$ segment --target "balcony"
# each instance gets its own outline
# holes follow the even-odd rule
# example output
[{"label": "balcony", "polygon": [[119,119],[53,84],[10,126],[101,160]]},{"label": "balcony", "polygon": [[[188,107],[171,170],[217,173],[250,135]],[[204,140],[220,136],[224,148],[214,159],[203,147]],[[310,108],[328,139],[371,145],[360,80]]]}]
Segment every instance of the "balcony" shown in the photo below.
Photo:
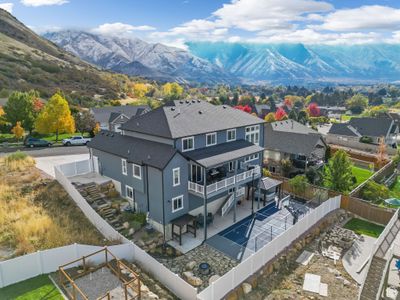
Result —
[{"label": "balcony", "polygon": [[[261,175],[261,170],[259,166],[255,166],[254,168],[238,174],[213,183],[208,185],[207,186],[207,197],[218,192],[233,187],[237,183],[243,183],[249,179],[252,179],[254,174],[254,177]],[[204,185],[199,184],[194,182],[188,181],[188,187],[189,191],[193,192],[198,195],[204,196]]]}]

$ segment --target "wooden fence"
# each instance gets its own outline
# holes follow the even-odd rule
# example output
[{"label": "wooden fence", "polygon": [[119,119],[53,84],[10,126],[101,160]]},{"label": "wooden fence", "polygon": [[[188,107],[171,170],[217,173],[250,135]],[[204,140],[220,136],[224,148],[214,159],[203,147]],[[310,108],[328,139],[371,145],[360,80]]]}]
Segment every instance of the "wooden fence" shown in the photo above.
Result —
[{"label": "wooden fence", "polygon": [[346,210],[359,216],[360,217],[375,223],[386,225],[392,217],[395,212],[393,209],[380,207],[369,202],[361,199],[349,196],[342,196],[341,208]]}]

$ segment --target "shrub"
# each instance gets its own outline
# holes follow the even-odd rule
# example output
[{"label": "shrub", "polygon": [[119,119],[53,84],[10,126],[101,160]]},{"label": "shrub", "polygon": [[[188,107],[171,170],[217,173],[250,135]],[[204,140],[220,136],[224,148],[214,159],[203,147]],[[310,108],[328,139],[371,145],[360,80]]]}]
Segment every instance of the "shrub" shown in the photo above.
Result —
[{"label": "shrub", "polygon": [[133,221],[139,223],[139,224],[144,225],[146,222],[146,214],[144,213],[135,213],[133,216]]},{"label": "shrub", "polygon": [[373,142],[372,138],[367,136],[362,136],[359,141],[362,143],[372,144]]},{"label": "shrub", "polygon": [[363,199],[371,201],[374,203],[378,203],[388,198],[389,196],[389,190],[385,185],[379,184],[372,180],[367,182],[361,191],[361,195]]},{"label": "shrub", "polygon": [[27,154],[23,152],[18,151],[5,157],[4,162],[7,171],[21,171],[27,168],[35,165],[35,160],[31,157],[27,156]]},{"label": "shrub", "polygon": [[293,178],[289,180],[289,185],[291,188],[294,194],[299,195],[300,195],[304,194],[307,188],[308,184],[308,183],[307,179],[305,175],[298,175]]}]

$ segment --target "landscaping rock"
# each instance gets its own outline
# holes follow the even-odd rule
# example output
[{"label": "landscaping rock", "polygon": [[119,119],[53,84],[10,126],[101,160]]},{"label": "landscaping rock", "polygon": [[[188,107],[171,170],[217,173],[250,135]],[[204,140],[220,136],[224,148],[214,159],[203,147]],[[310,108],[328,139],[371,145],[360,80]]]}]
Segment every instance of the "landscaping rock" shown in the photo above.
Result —
[{"label": "landscaping rock", "polygon": [[124,228],[127,229],[129,228],[129,222],[124,222],[123,225]]},{"label": "landscaping rock", "polygon": [[190,284],[195,287],[201,286],[203,283],[203,282],[200,278],[195,276],[192,272],[186,271],[188,272],[183,272],[183,275],[186,281]]},{"label": "landscaping rock", "polygon": [[193,270],[197,264],[196,261],[191,261],[187,263],[185,267],[186,270]]},{"label": "landscaping rock", "polygon": [[245,295],[251,292],[252,291],[252,287],[251,284],[250,284],[246,282],[244,283],[242,283],[242,288]]}]

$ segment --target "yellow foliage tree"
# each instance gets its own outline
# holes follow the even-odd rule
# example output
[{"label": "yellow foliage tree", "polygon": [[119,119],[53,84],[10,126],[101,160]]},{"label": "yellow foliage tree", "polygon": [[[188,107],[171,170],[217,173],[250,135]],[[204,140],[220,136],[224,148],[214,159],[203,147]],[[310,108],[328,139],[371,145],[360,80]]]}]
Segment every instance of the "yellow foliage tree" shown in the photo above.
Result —
[{"label": "yellow foliage tree", "polygon": [[73,118],[67,101],[58,93],[57,93],[52,96],[38,116],[36,122],[35,127],[38,132],[43,134],[54,133],[56,134],[56,142],[58,141],[58,137],[60,133],[75,133],[75,123]]},{"label": "yellow foliage tree", "polygon": [[275,114],[272,112],[271,112],[267,114],[264,119],[267,123],[275,122]]},{"label": "yellow foliage tree", "polygon": [[24,129],[21,125],[21,123],[19,120],[14,127],[13,127],[11,131],[14,135],[17,140],[19,140],[23,137],[25,132],[24,133]]},{"label": "yellow foliage tree", "polygon": [[133,90],[134,96],[138,98],[142,98],[147,94],[148,90],[148,86],[146,84],[142,83],[134,83],[133,86]]},{"label": "yellow foliage tree", "polygon": [[3,108],[4,107],[0,106],[0,125],[2,125],[6,123],[5,117],[5,113]]},{"label": "yellow foliage tree", "polygon": [[95,135],[99,133],[101,130],[99,122],[96,122],[96,124],[94,128],[93,127],[93,132]]},{"label": "yellow foliage tree", "polygon": [[178,83],[174,82],[175,83],[168,83],[164,84],[162,88],[164,96],[168,99],[173,100],[179,99],[182,95],[184,90],[183,89]]}]

